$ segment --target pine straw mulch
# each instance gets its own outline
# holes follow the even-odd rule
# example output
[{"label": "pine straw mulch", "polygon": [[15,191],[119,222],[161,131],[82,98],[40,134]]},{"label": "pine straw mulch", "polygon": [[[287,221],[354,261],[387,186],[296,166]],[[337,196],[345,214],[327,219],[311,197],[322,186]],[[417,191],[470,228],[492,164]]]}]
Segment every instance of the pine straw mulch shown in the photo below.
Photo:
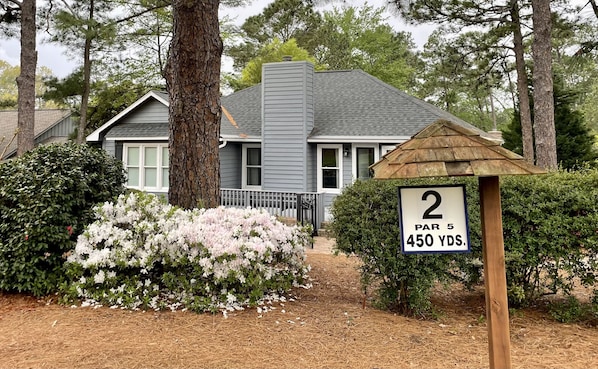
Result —
[{"label": "pine straw mulch", "polygon": [[[308,254],[308,261],[312,266],[313,288],[296,290],[296,300],[276,305],[274,309],[261,315],[254,309],[231,313],[226,320],[222,314],[197,314],[186,312],[135,312],[102,308],[71,308],[58,305],[50,300],[39,300],[17,295],[0,295],[0,367],[5,368],[485,368],[489,365],[483,291],[468,292],[456,287],[450,291],[438,290],[434,302],[443,313],[439,320],[429,321],[408,318],[372,308],[367,302],[365,306],[355,259],[327,254]],[[598,329],[574,324],[559,324],[550,319],[543,310],[531,309],[518,312],[511,317],[511,352],[513,368],[598,368]]]}]

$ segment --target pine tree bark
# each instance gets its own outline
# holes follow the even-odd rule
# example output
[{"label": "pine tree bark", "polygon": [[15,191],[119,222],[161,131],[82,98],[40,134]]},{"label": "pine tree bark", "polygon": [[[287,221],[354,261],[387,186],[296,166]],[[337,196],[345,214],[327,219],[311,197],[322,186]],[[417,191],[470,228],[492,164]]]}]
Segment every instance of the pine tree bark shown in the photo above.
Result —
[{"label": "pine tree bark", "polygon": [[170,155],[169,190],[169,202],[187,209],[198,207],[217,207],[220,203],[220,181],[219,144],[221,111],[220,96],[220,65],[223,46],[219,31],[218,14],[219,0],[172,0],[173,20],[173,37],[165,73],[169,98],[169,151]]},{"label": "pine tree bark", "polygon": [[552,49],[551,38],[552,22],[550,6],[550,0],[532,0],[533,18],[533,35],[532,52],[534,67],[533,79],[534,93],[534,134],[536,149],[536,164],[548,170],[558,170],[554,113],[553,81],[552,74]]},{"label": "pine tree bark", "polygon": [[523,39],[521,28],[521,22],[519,14],[519,9],[518,0],[512,0],[511,5],[510,12],[513,30],[513,39],[517,76],[517,89],[519,97],[519,111],[522,130],[522,138],[523,156],[526,161],[530,163],[534,163],[534,152],[533,133],[529,95],[527,74],[525,66]]},{"label": "pine tree bark", "polygon": [[95,0],[90,0],[89,7],[89,22],[87,26],[87,32],[85,32],[85,36],[83,60],[83,89],[81,99],[80,114],[76,142],[82,144],[85,142],[87,122],[87,112],[89,101],[90,93],[91,67],[92,63],[91,58],[92,34],[91,23],[93,23],[94,17]]},{"label": "pine tree bark", "polygon": [[35,87],[35,80],[37,60],[36,43],[36,4],[35,0],[23,0],[20,5],[21,9],[21,28],[20,32],[21,38],[20,69],[20,74],[16,80],[18,88],[18,118],[17,149],[17,156],[21,156],[26,152],[34,148]]}]

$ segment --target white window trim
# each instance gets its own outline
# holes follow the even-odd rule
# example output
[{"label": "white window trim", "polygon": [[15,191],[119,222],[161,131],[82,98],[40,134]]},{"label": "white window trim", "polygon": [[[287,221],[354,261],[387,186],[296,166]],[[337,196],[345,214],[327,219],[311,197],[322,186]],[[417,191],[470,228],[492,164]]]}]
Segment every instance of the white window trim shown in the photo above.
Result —
[{"label": "white window trim", "polygon": [[[124,169],[127,170],[128,148],[139,148],[139,186],[129,186],[127,183],[127,188],[136,189],[143,191],[156,192],[168,192],[168,187],[162,186],[164,182],[162,176],[162,169],[166,168],[163,164],[163,148],[168,148],[168,143],[125,143],[123,146],[123,159]],[[157,167],[151,167],[156,169],[156,182],[158,186],[154,187],[145,187],[145,170],[146,166],[144,165],[145,159],[145,148],[149,148],[149,147],[157,149]]]},{"label": "white window trim", "polygon": [[374,163],[375,163],[379,160],[380,156],[379,148],[378,144],[353,144],[352,147],[352,178],[354,181],[358,178],[357,171],[357,149],[360,148],[373,148],[374,150]]},{"label": "white window trim", "polygon": [[[242,189],[259,190],[263,188],[260,186],[256,186],[252,185],[252,186],[247,185],[247,148],[260,148],[260,156],[262,153],[261,144],[257,143],[253,143],[251,144],[242,144],[242,181],[241,185]],[[261,169],[262,177],[259,183],[263,183],[263,155],[261,158]]]},{"label": "white window trim", "polygon": [[[317,191],[323,193],[327,193],[340,194],[344,185],[343,180],[343,144],[318,144],[317,147]],[[337,149],[337,159],[339,175],[338,182],[338,189],[323,188],[322,163],[322,149]]]},{"label": "white window trim", "polygon": [[381,148],[381,156],[382,156],[395,149],[398,145],[398,144],[396,145],[382,145]]}]

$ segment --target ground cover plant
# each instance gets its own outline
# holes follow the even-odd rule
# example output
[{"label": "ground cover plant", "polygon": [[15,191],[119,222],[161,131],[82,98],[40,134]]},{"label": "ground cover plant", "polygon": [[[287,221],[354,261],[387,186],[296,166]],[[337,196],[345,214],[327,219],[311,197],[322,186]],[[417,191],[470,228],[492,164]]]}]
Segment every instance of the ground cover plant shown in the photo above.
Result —
[{"label": "ground cover plant", "polygon": [[84,230],[66,264],[70,282],[63,288],[68,298],[83,300],[84,304],[96,305],[101,304],[117,308],[163,310],[187,309],[198,312],[221,310],[225,312],[262,304],[266,301],[277,300],[292,287],[304,284],[308,268],[305,264],[305,248],[310,242],[309,231],[297,226],[287,226],[264,211],[255,209],[219,208],[186,210],[169,205],[160,197],[139,192],[119,196],[117,202],[106,202],[95,208],[97,219]]}]

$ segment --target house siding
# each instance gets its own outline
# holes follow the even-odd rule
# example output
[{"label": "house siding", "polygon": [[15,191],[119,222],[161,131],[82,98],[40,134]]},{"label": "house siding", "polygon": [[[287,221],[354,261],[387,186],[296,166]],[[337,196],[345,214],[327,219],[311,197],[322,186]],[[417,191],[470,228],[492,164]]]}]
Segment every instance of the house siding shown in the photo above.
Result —
[{"label": "house siding", "polygon": [[265,63],[263,67],[262,102],[262,186],[263,190],[282,191],[294,191],[301,192],[308,191],[308,176],[307,161],[308,151],[307,136],[313,127],[313,81],[314,73],[313,66],[306,62]]},{"label": "house siding", "polygon": [[70,115],[65,118],[59,123],[53,126],[46,131],[39,135],[36,139],[36,143],[66,142],[70,134],[74,132],[75,126],[75,122]]},{"label": "house siding", "polygon": [[[108,141],[104,140],[102,143],[102,148],[108,153],[116,158],[120,160],[122,160],[122,148],[120,158],[117,154],[116,151],[116,142],[114,141]],[[122,147],[122,143],[121,146]]]},{"label": "house siding", "polygon": [[163,104],[157,100],[151,99],[133,111],[125,117],[121,122],[125,124],[129,123],[136,124],[146,124],[151,123],[166,124],[168,127],[169,116],[169,112],[167,107]]},{"label": "house siding", "polygon": [[236,144],[228,143],[225,147],[221,149],[219,154],[220,158],[221,188],[228,188],[232,189],[241,188],[241,146],[240,144]]}]

